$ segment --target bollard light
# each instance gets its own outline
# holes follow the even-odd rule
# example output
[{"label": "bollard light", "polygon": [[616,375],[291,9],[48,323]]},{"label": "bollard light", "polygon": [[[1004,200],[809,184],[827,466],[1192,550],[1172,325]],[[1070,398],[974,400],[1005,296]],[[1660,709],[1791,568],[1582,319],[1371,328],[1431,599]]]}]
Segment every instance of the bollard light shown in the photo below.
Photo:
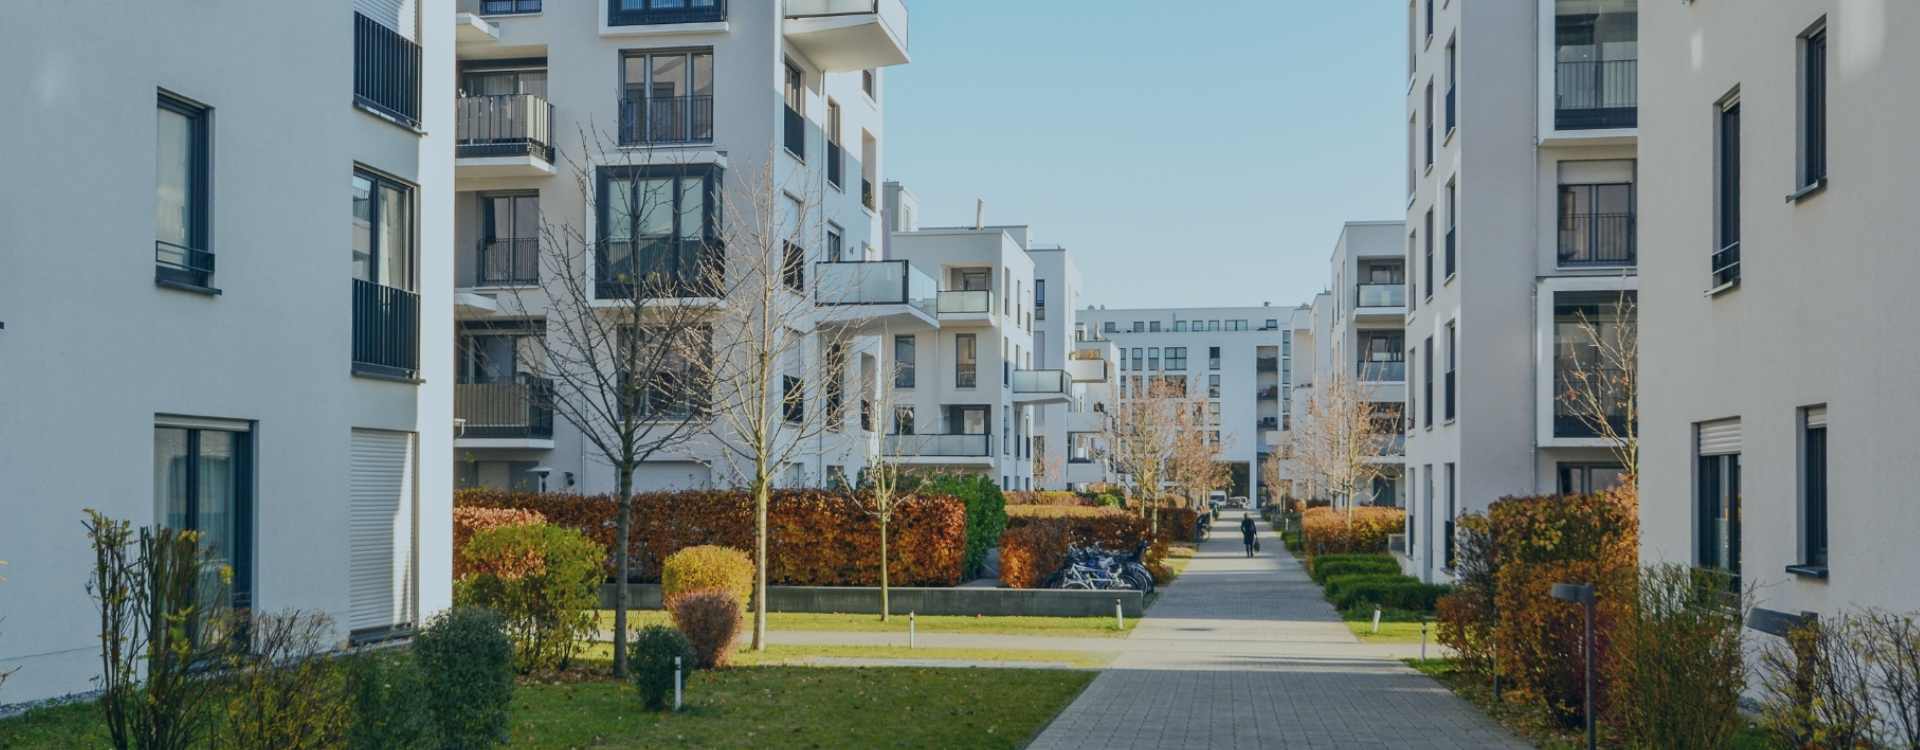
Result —
[{"label": "bollard light", "polygon": [[674,686],[674,710],[677,711],[681,710],[683,703],[683,684],[682,657],[675,657]]},{"label": "bollard light", "polygon": [[909,649],[913,649],[917,647],[917,612],[909,612]]},{"label": "bollard light", "polygon": [[1556,599],[1581,605],[1583,611],[1584,627],[1583,642],[1585,691],[1584,710],[1586,723],[1587,747],[1591,750],[1596,748],[1596,728],[1593,702],[1594,676],[1593,672],[1594,642],[1593,630],[1595,595],[1593,586],[1588,584],[1555,583],[1551,589],[1551,596]]},{"label": "bollard light", "polygon": [[1116,630],[1124,631],[1124,623],[1122,601],[1118,597],[1114,601],[1115,605],[1116,625]]}]

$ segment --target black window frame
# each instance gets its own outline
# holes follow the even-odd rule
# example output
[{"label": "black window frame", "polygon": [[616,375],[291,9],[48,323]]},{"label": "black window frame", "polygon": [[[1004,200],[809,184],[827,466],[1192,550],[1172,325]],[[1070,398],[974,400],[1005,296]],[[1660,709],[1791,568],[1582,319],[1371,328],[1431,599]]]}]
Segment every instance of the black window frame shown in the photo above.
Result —
[{"label": "black window frame", "polygon": [[[715,23],[727,20],[727,0],[607,0],[607,26],[613,27],[694,23]],[[630,2],[642,6],[637,8],[623,7]]]},{"label": "black window frame", "polygon": [[[1699,567],[1719,570],[1729,574],[1733,590],[1739,591],[1742,559],[1741,540],[1740,453],[1697,456],[1695,518],[1697,535],[1696,544],[1696,563]],[[1727,541],[1724,559],[1712,522],[1718,522],[1725,512]]]},{"label": "black window frame", "polygon": [[[954,359],[955,371],[955,389],[972,389],[978,387],[979,356],[977,335],[972,333],[960,333],[955,335],[955,355]],[[963,368],[963,352],[970,350],[965,356],[965,365]]]},{"label": "black window frame", "polygon": [[892,380],[894,388],[912,389],[916,387],[917,367],[917,336],[910,334],[898,334],[893,337],[893,354],[894,376]]},{"label": "black window frame", "polygon": [[1444,279],[1450,283],[1457,275],[1456,255],[1457,205],[1457,176],[1449,179],[1445,187],[1445,197],[1447,209],[1446,239],[1444,245]]},{"label": "black window frame", "polygon": [[[230,552],[231,576],[229,605],[236,611],[249,609],[253,598],[255,539],[255,522],[254,431],[249,424],[249,429],[222,429],[207,427],[190,427],[161,420],[153,426],[155,430],[179,430],[187,434],[187,460],[184,493],[186,508],[183,515],[190,521],[184,531],[201,531],[193,521],[199,517],[199,484],[202,473],[200,464],[202,435],[207,432],[221,432],[232,436],[234,471],[232,512],[234,533],[233,548]],[[163,498],[154,497],[155,511],[162,523],[165,519],[166,505]]]},{"label": "black window frame", "polygon": [[1446,369],[1444,375],[1444,420],[1450,423],[1456,419],[1456,390],[1457,342],[1457,321],[1449,320],[1446,325],[1447,347],[1445,359]]},{"label": "black window frame", "polygon": [[[357,167],[353,170],[353,178],[369,180],[372,187],[370,192],[371,236],[368,265],[370,278],[364,280],[383,286],[409,292],[418,293],[418,232],[417,189],[414,185],[369,169]],[[404,265],[407,277],[402,284],[389,283],[390,279],[380,278],[384,267],[384,261],[378,239],[381,235],[381,226],[390,215],[382,197],[382,187],[395,189],[405,195],[404,207],[408,214],[408,231],[402,236],[408,261]]]},{"label": "black window frame", "polygon": [[1423,372],[1423,398],[1425,402],[1424,426],[1430,430],[1434,424],[1433,372],[1434,368],[1434,336],[1428,336],[1425,340],[1421,367]]},{"label": "black window frame", "polygon": [[1800,63],[1801,85],[1798,105],[1800,120],[1799,186],[1804,190],[1822,186],[1827,179],[1828,93],[1828,40],[1826,19],[1822,18],[1816,25],[1800,36],[1801,59]]},{"label": "black window frame", "polygon": [[[608,278],[611,210],[611,204],[605,197],[611,195],[611,186],[617,179],[632,183],[626,194],[630,203],[628,217],[634,224],[629,227],[627,242],[632,245],[632,262],[637,269],[640,265],[641,243],[640,222],[644,220],[638,207],[642,192],[637,186],[642,180],[672,178],[672,228],[667,239],[675,269],[694,272],[692,276],[677,279],[675,290],[683,296],[710,296],[716,291],[705,288],[709,279],[703,278],[702,271],[718,268],[723,248],[720,238],[719,222],[722,215],[720,201],[725,170],[717,164],[691,164],[687,165],[609,165],[596,168],[596,195],[593,201],[596,232],[595,253],[595,296],[601,299],[616,299],[629,296],[628,283]],[[699,240],[688,239],[681,224],[684,213],[681,202],[685,195],[684,180],[701,179],[703,192],[702,225]]]},{"label": "black window frame", "polygon": [[1435,246],[1434,239],[1434,209],[1430,205],[1424,215],[1424,278],[1427,299],[1431,300],[1434,296],[1435,286],[1433,279]]},{"label": "black window frame", "polygon": [[1810,572],[1824,577],[1828,566],[1830,547],[1829,516],[1829,461],[1826,423],[1814,424],[1808,420],[1809,410],[1802,410],[1801,461],[1801,565],[1790,568],[1790,572]]},{"label": "black window frame", "polygon": [[1715,187],[1716,195],[1715,219],[1716,223],[1715,249],[1711,257],[1712,289],[1716,290],[1736,286],[1740,280],[1741,200],[1741,102],[1736,94],[1722,102],[1716,114],[1717,154]]},{"label": "black window frame", "polygon": [[[212,286],[215,263],[212,241],[211,128],[212,108],[160,89],[156,95],[157,108],[185,117],[189,125],[187,149],[189,162],[185,195],[188,205],[185,245],[179,245],[155,238],[155,283],[160,286],[216,294],[220,291]],[[156,131],[156,150],[158,146],[158,135]]]},{"label": "black window frame", "polygon": [[514,15],[539,13],[543,11],[543,0],[480,0],[479,7],[479,14],[484,16],[499,15]]}]

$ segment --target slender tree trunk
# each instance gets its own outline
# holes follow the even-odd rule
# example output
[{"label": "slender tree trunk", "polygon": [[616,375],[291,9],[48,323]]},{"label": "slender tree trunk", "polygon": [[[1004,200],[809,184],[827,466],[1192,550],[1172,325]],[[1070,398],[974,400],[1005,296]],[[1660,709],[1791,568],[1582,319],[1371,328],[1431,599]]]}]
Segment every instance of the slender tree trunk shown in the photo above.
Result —
[{"label": "slender tree trunk", "polygon": [[890,621],[889,582],[888,571],[888,518],[883,514],[880,520],[880,586],[882,618],[883,623]]},{"label": "slender tree trunk", "polygon": [[751,647],[757,652],[764,652],[767,621],[767,570],[769,482],[765,469],[761,467],[755,479],[756,545],[755,555],[756,577],[754,600],[754,626]]},{"label": "slender tree trunk", "polygon": [[628,464],[620,469],[619,488],[620,498],[617,518],[615,600],[614,657],[613,672],[616,677],[625,677],[627,673],[627,634],[629,599],[628,585],[630,569],[629,555],[632,503],[632,465]]}]

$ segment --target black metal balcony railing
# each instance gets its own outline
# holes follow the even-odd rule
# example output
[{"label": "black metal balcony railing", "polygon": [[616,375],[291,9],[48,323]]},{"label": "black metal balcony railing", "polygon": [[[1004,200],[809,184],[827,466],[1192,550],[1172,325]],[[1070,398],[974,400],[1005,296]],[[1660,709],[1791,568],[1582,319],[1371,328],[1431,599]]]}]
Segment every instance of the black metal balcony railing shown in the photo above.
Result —
[{"label": "black metal balcony railing", "polygon": [[805,148],[806,142],[806,122],[804,116],[790,105],[784,108],[783,133],[783,142],[786,150],[802,160],[806,158]]},{"label": "black metal balcony railing", "polygon": [[542,12],[542,0],[481,0],[479,10],[480,14],[485,15],[535,13]]},{"label": "black metal balcony railing", "polygon": [[419,296],[412,292],[360,279],[353,279],[352,368],[357,373],[403,378],[414,378],[418,371],[418,330],[420,314]]},{"label": "black metal balcony railing", "polygon": [[553,106],[542,97],[529,94],[462,96],[456,102],[456,155],[460,157],[535,156],[549,162],[553,161],[551,125],[553,118]]},{"label": "black metal balcony railing", "polygon": [[1448,134],[1456,129],[1456,88],[1450,86],[1446,92],[1444,100],[1445,118],[1445,129]]},{"label": "black metal balcony railing", "polygon": [[1278,386],[1270,386],[1257,389],[1256,400],[1277,400],[1279,396],[1279,391]]},{"label": "black metal balcony railing", "polygon": [[614,26],[719,22],[727,19],[727,0],[608,0],[608,26]]},{"label": "black metal balcony railing", "polygon": [[870,179],[863,177],[861,184],[861,195],[862,205],[871,210],[877,210],[876,199],[873,182]]},{"label": "black metal balcony railing", "polygon": [[393,30],[364,15],[356,13],[354,44],[354,95],[356,104],[396,120],[410,127],[416,127],[420,124],[422,53],[419,46]]},{"label": "black metal balcony railing", "polygon": [[1259,430],[1274,430],[1279,429],[1279,421],[1277,417],[1264,417],[1259,419],[1257,425]]},{"label": "black metal balcony railing", "polygon": [[836,187],[844,186],[844,151],[843,146],[829,139],[826,145],[826,169],[828,182]]},{"label": "black metal balcony railing", "polygon": [[539,260],[540,242],[538,238],[509,238],[482,241],[478,246],[477,259],[477,285],[533,285],[539,282]]},{"label": "black metal balcony railing", "polygon": [[460,383],[455,388],[455,416],[465,422],[460,437],[482,439],[549,439],[553,438],[552,381],[544,378],[523,377],[520,383]]},{"label": "black metal balcony railing", "polygon": [[1256,359],[1256,372],[1278,372],[1278,358],[1270,357],[1261,357]]},{"label": "black metal balcony railing", "polygon": [[162,241],[156,241],[156,281],[206,288],[210,286],[211,278],[215,265],[215,255],[209,251],[191,248]]},{"label": "black metal balcony railing", "polygon": [[1738,281],[1740,277],[1740,241],[1734,241],[1722,247],[1713,253],[1711,259],[1712,282],[1714,287],[1730,284]]},{"label": "black metal balcony railing", "polygon": [[1635,127],[1637,123],[1637,59],[1611,60],[1563,61],[1556,65],[1556,101],[1555,128],[1562,130]]},{"label": "black metal balcony railing", "polygon": [[700,143],[710,142],[713,138],[713,97],[709,95],[696,95],[672,97],[630,96],[623,97],[620,106],[618,138],[621,145]]},{"label": "black metal balcony railing", "polygon": [[1449,227],[1444,237],[1444,269],[1446,277],[1452,277],[1456,271],[1456,228]]},{"label": "black metal balcony railing", "polygon": [[899,457],[950,457],[963,458],[992,456],[992,442],[990,433],[971,434],[887,434],[882,447],[884,455]]},{"label": "black metal balcony railing", "polygon": [[1559,218],[1558,258],[1560,265],[1634,265],[1637,259],[1635,213],[1581,213],[1577,214],[1562,214]]}]

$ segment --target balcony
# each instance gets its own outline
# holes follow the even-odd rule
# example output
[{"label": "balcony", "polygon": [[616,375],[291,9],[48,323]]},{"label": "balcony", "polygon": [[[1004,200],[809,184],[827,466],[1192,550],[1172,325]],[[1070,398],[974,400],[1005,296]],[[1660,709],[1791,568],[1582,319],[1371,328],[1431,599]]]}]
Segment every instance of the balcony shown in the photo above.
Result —
[{"label": "balcony", "polygon": [[[1275,401],[1279,399],[1279,390],[1278,386],[1268,386],[1257,390],[1256,397],[1258,401]],[[1276,427],[1270,429],[1278,429]]]},{"label": "balcony", "polygon": [[1050,369],[1036,369],[1034,370],[1014,370],[1011,374],[1011,386],[1015,402],[1027,404],[1063,403],[1070,401],[1072,380],[1066,371]]},{"label": "balcony", "polygon": [[842,72],[904,64],[909,62],[909,17],[904,0],[785,0],[784,32],[788,41],[828,72]]},{"label": "balcony", "polygon": [[1089,383],[1103,383],[1108,382],[1110,370],[1108,362],[1098,359],[1079,359],[1070,357],[1065,363],[1067,372],[1074,382]]},{"label": "balcony", "polygon": [[1406,301],[1406,289],[1404,283],[1362,283],[1356,285],[1356,308],[1404,308]]},{"label": "balcony", "polygon": [[823,325],[837,325],[856,335],[876,334],[883,331],[908,332],[937,327],[937,283],[930,275],[904,260],[881,261],[832,261],[815,263],[814,303],[820,310],[819,322]]},{"label": "balcony", "polygon": [[1632,128],[1637,126],[1637,59],[1610,60],[1561,61],[1556,66],[1554,129],[1561,130]]},{"label": "balcony", "polygon": [[482,241],[477,246],[475,286],[533,286],[538,284],[540,279],[539,257],[540,247],[540,238],[509,238]]},{"label": "balcony", "polygon": [[1723,246],[1711,255],[1712,289],[1716,290],[1736,285],[1740,278],[1740,242],[1736,240]]},{"label": "balcony", "polygon": [[683,24],[718,23],[727,20],[727,0],[607,0],[608,7],[607,26],[614,27]]},{"label": "balcony", "polygon": [[474,178],[545,176],[554,173],[551,125],[553,118],[553,106],[542,97],[528,94],[463,96],[456,99],[456,167],[461,177]]},{"label": "balcony", "polygon": [[419,128],[421,113],[422,52],[417,44],[365,15],[354,13],[354,102],[358,106],[408,128]]},{"label": "balcony", "polygon": [[1562,266],[1634,266],[1637,261],[1635,213],[1590,213],[1562,214],[1559,218],[1558,262]]},{"label": "balcony", "polygon": [[936,311],[941,319],[991,321],[994,310],[992,291],[982,290],[946,290],[937,292]]},{"label": "balcony", "polygon": [[713,98],[710,94],[672,97],[627,96],[621,99],[618,141],[621,146],[695,144],[712,142],[713,136]]},{"label": "balcony", "polygon": [[1256,359],[1256,373],[1278,373],[1278,357],[1260,357]]},{"label": "balcony", "polygon": [[784,115],[782,131],[783,135],[783,142],[785,149],[798,159],[804,161],[806,157],[806,121],[803,115],[789,105],[784,107]]},{"label": "balcony", "polygon": [[717,297],[724,272],[724,255],[720,248],[697,241],[676,242],[670,239],[655,239],[636,242],[601,241],[596,249],[595,266],[595,299],[643,302],[669,298],[684,299]]},{"label": "balcony", "polygon": [[[970,434],[885,434],[881,448],[884,455],[917,463],[991,463],[993,444],[990,433]],[[968,462],[964,459],[978,459]]]},{"label": "balcony", "polygon": [[418,372],[418,333],[420,313],[419,297],[416,293],[354,278],[352,296],[352,372],[356,374],[407,380],[416,379]]},{"label": "balcony", "polygon": [[455,416],[465,424],[455,440],[458,448],[552,448],[554,415],[551,404],[552,382],[546,379],[528,377],[517,383],[460,383],[455,388]]},{"label": "balcony", "polygon": [[1405,361],[1380,361],[1360,360],[1356,366],[1356,374],[1361,382],[1378,383],[1405,382]]}]

